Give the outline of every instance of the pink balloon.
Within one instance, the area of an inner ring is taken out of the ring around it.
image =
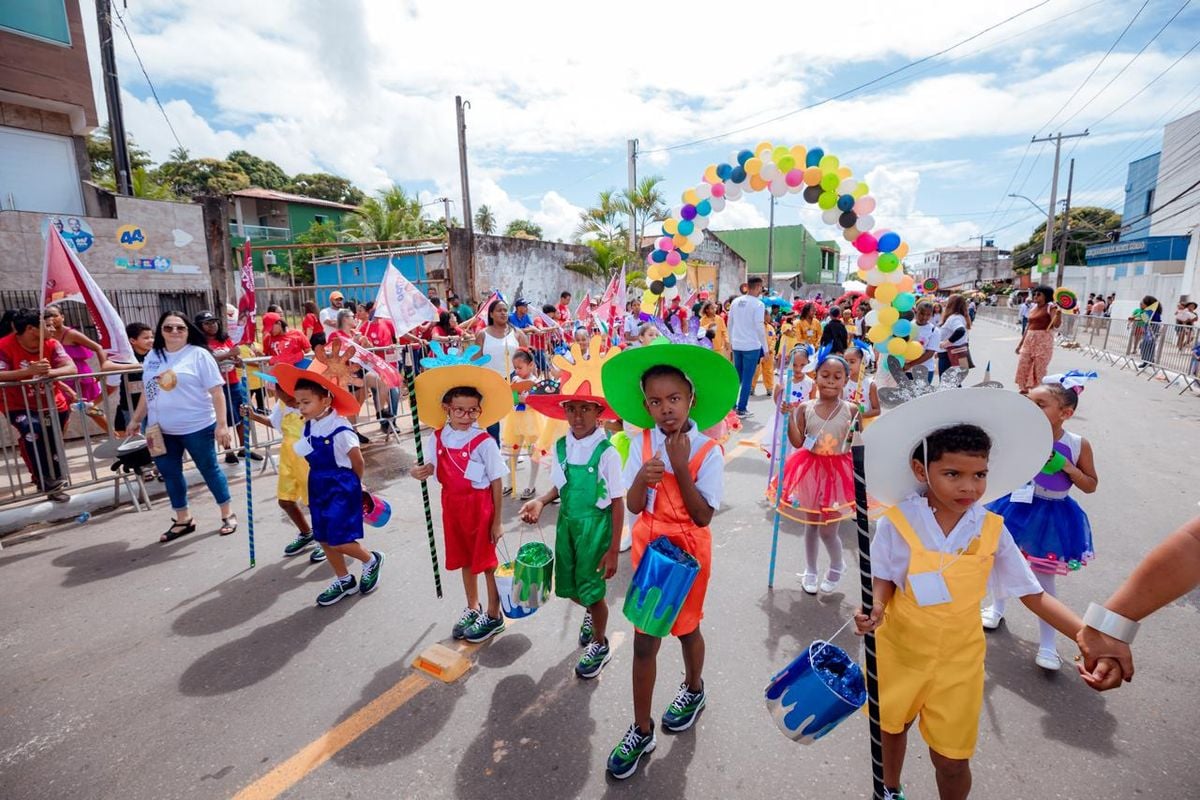
[[[723,183],[717,183],[712,185],[711,196],[717,198],[721,198],[725,196],[726,190]]]
[[[859,216],[872,213],[876,207],[876,200],[872,197],[867,195],[856,200],[853,209],[855,214]]]
[[[863,253],[858,257],[857,264],[860,269],[864,271],[868,271],[875,268],[878,257],[878,253],[874,252]]]
[[[678,251],[673,250],[667,253],[666,263],[673,267],[681,263],[681,257]]]
[[[792,169],[785,176],[785,181],[788,186],[793,188],[799,186],[803,181],[804,170],[799,169]]]
[[[672,237],[662,237],[657,242],[657,248],[669,253],[674,249],[675,245]]]
[[[854,247],[861,253],[872,253],[876,251],[877,247],[877,239],[870,233],[862,233],[853,243]]]
[[[656,262],[652,259],[652,253],[648,253],[645,259],[645,263],[649,266],[653,266]]]

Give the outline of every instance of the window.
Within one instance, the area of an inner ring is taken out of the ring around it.
[[[1149,215],[1153,208],[1155,190],[1152,188],[1146,192],[1144,209],[1143,214],[1145,215]]]
[[[70,46],[71,42],[65,0],[23,0],[19,2],[8,2],[0,3],[0,28],[22,35],[55,43]]]
[[[81,215],[84,211],[83,202],[73,143],[71,138],[0,126],[0,208],[14,210]]]
[[[258,218],[258,225],[261,227],[268,227],[270,224],[270,220],[269,216],[261,215]]]
[[[315,224],[321,225],[325,224],[328,220],[327,215],[316,214],[313,219]]]

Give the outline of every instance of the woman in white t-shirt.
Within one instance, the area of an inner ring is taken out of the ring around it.
[[[143,394],[127,427],[127,431],[137,431],[143,417],[150,423],[146,435],[152,446],[160,434],[163,452],[155,457],[155,463],[164,480],[175,516],[172,525],[159,539],[165,543],[196,530],[196,524],[188,506],[188,485],[183,473],[183,456],[186,449],[219,506],[222,519],[221,536],[237,531],[238,520],[232,510],[227,479],[217,464],[216,445],[226,448],[233,444],[224,409],[223,379],[216,362],[207,348],[204,334],[179,312],[165,312],[155,328],[154,345],[143,363]]]
[[[959,366],[966,370],[970,367],[969,336],[971,323],[967,310],[967,301],[963,295],[957,294],[951,296],[946,303],[938,333],[939,337],[938,372],[939,376],[952,366]]]

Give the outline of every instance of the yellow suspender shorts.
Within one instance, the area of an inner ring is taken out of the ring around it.
[[[986,644],[979,617],[1003,524],[1002,517],[988,512],[979,535],[962,554],[933,552],[925,548],[909,522],[895,506],[887,511],[887,516],[911,550],[906,587],[898,587],[886,611],[884,622],[876,634],[882,731],[899,735],[919,714],[921,735],[932,750],[948,759],[969,759],[975,750],[983,695]],[[951,598],[949,602],[921,606],[914,600],[911,575],[941,570]]]

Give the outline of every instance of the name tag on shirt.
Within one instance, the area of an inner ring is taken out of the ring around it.
[[[473,461],[469,461],[464,471],[464,475],[467,480],[473,483],[478,483],[484,481],[485,477],[485,470],[483,464]]]
[[[1027,504],[1032,503],[1034,496],[1034,484],[1030,482],[1011,493],[1010,498],[1010,502],[1015,503],[1022,503]]]
[[[805,436],[803,448],[811,451],[814,447],[818,438],[814,435],[810,434]]]
[[[921,607],[938,605],[950,602],[952,598],[942,572],[938,571],[919,573],[910,573],[908,577],[915,601]]]

